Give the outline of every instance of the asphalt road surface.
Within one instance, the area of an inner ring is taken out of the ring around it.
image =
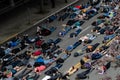
[[[77,37],[73,38],[69,38],[70,33],[75,31],[76,30],[71,30],[68,34],[63,37],[63,41],[59,43],[60,47],[64,49],[66,49],[67,46],[70,45],[74,44],[74,42],[78,41],[80,37],[90,33],[90,34],[94,34],[98,37],[90,44],[101,43],[103,39],[103,36],[105,35],[100,35],[95,33],[91,33],[91,28],[92,30],[93,26],[91,26],[91,23],[96,20],[97,17],[103,14],[101,14],[101,13],[95,16],[89,20],[84,21],[86,22],[80,27],[82,27],[82,31]],[[80,60],[84,55],[77,57],[73,57],[73,53],[77,51],[78,51],[78,50],[83,48],[83,45],[81,45],[72,51],[72,55],[65,61],[62,67],[59,71],[63,73],[65,73],[68,69],[69,71],[69,68],[79,62]],[[108,70],[107,74],[103,75],[96,74],[96,71],[94,71],[89,75],[89,79],[85,79],[88,80],[100,80],[98,79],[108,75],[111,76],[115,77],[112,75],[115,74],[120,73],[117,69],[116,71],[112,68],[109,70]],[[59,36],[57,36],[58,32],[62,29],[62,24],[66,23],[68,20],[63,21],[65,22],[56,22],[55,20],[52,24],[51,22],[51,25],[55,24],[53,25],[58,26],[56,31],[51,34],[50,36],[44,38],[46,39],[46,40],[51,38],[53,39]],[[78,71],[70,77],[70,80],[75,80],[75,78],[76,74],[84,70],[80,70]],[[45,76],[44,73],[44,71],[42,75],[41,73],[39,80],[40,80]],[[53,63],[52,67],[54,65]]]
[[[91,23],[96,20],[96,18],[100,15],[102,14],[100,12],[99,14],[95,16],[89,20],[84,21],[86,22],[80,27],[82,27],[82,31],[77,37],[73,38],[69,38],[69,35],[70,33],[75,31],[74,29],[72,30],[66,35],[62,38],[63,40],[63,41],[59,43],[60,47],[64,49],[67,49],[65,48],[69,45],[71,45],[75,42],[78,41],[80,37],[85,35],[89,33],[94,34],[98,37],[90,44],[101,43],[103,39],[103,36],[105,35],[100,35],[95,33],[91,33],[91,30],[93,26],[91,26]],[[59,71],[63,73],[64,73],[72,66],[79,62],[79,61],[84,55],[74,58],[76,57],[73,57],[73,53],[77,51],[78,51],[78,50],[83,48],[83,47],[82,43],[80,46],[75,49],[71,52],[72,54],[64,63],[62,67]],[[85,79],[88,80],[100,80],[101,77],[108,76],[112,76],[113,78],[112,80],[115,80],[115,78],[114,78],[116,74],[119,73],[120,73],[120,68],[119,68],[116,70],[115,70],[112,68],[108,70],[107,74],[103,75],[100,75],[96,74],[96,71],[94,71],[89,75],[89,79]],[[54,31],[50,36],[44,37],[45,40],[47,40],[51,38],[53,39],[58,37],[58,33],[61,29],[62,31],[63,26],[62,28],[62,24],[65,24],[69,19],[64,20],[66,21],[61,22],[55,21],[49,24],[49,26],[56,26],[57,28],[58,29]],[[70,80],[75,80],[75,78],[76,74],[84,70],[78,70],[76,73],[71,76],[70,75]],[[42,80],[43,77],[46,76],[44,73],[46,70],[44,71],[43,71],[38,80]],[[33,34],[35,30],[31,31],[27,31],[26,33],[28,32],[32,34]],[[50,66],[47,70],[50,68],[50,67],[54,66],[54,64]],[[64,54],[59,55],[61,56]]]
[[[63,40],[63,41],[59,43],[60,47],[64,49],[67,49],[65,48],[69,45],[71,45],[75,42],[78,41],[80,37],[85,35],[89,33],[92,34],[94,34],[98,37],[90,44],[101,43],[103,39],[103,36],[105,35],[100,35],[95,33],[91,33],[91,28],[92,30],[93,26],[91,26],[91,23],[96,20],[97,17],[103,14],[99,13],[99,14],[95,16],[89,20],[84,21],[86,22],[80,27],[82,27],[82,31],[77,37],[73,38],[69,38],[69,35],[70,33],[75,31],[74,29],[72,30],[66,35],[62,38]],[[65,73],[68,69],[69,71],[69,68],[79,62],[80,60],[84,55],[77,57],[73,57],[73,53],[77,51],[78,51],[78,50],[83,48],[83,45],[81,45],[72,51],[72,55],[65,61],[62,67],[59,71],[63,73]],[[88,80],[100,80],[100,78],[107,76],[112,76],[113,79],[111,80],[115,80],[115,75],[118,73],[120,73],[120,69],[119,67],[116,71],[114,68],[110,68],[107,72],[107,74],[103,75],[97,74],[95,70],[89,74],[89,79],[85,79]],[[63,26],[62,28],[62,24],[64,24],[70,19],[67,19],[63,22],[61,22],[55,21],[49,24],[49,26],[57,26],[57,30],[56,30],[49,36],[43,38],[46,40],[47,40],[51,38],[53,39],[58,37],[58,33],[61,29],[62,31]],[[70,80],[75,80],[75,78],[76,74],[83,71],[84,70],[80,70],[80,68],[76,73],[71,76],[70,75]],[[43,71],[38,80],[40,80],[47,75],[44,74],[44,73],[46,70],[44,71]],[[55,65],[56,64],[54,64],[50,66],[47,70],[49,69],[51,67]],[[61,56],[64,54],[59,55]]]
[[[86,22],[80,27],[82,27],[82,31],[77,37],[73,38],[69,38],[70,33],[75,31],[76,30],[71,30],[68,34],[63,37],[63,41],[59,43],[60,47],[64,49],[67,49],[65,48],[69,45],[71,45],[75,42],[78,41],[80,37],[85,35],[89,33],[92,34],[94,34],[98,37],[90,44],[100,43],[102,42],[104,35],[100,35],[95,33],[91,33],[91,29],[94,27],[90,24],[94,21],[95,21],[98,16],[102,15],[102,13],[99,13],[99,14],[95,16],[89,20],[84,21]],[[73,57],[73,53],[79,50],[80,49],[84,48],[83,47],[81,44],[80,46],[76,48],[76,49],[72,51],[72,55],[64,62],[63,66],[59,71],[63,73],[65,73],[68,69],[69,71],[69,68],[79,62],[79,60],[85,55],[74,58],[76,57]],[[120,68],[119,68],[115,70],[115,69],[111,67],[107,72],[107,74],[102,75],[96,74],[96,73],[95,69],[89,76],[89,79],[85,79],[88,80],[100,80],[100,78],[107,76],[111,76],[112,78],[112,80],[115,80],[115,74],[116,76],[119,72],[120,74]],[[63,21],[65,22],[59,22],[55,21],[49,25],[53,25],[54,23],[55,27],[56,25],[58,29],[53,33],[49,36],[44,38],[46,39],[46,40],[50,38],[54,38],[58,37],[57,35],[60,30],[61,30],[62,24],[65,24],[68,20]],[[83,70],[80,70],[78,71],[70,77],[70,80],[75,80],[75,78],[76,74],[82,71]],[[45,75],[43,74],[41,74],[39,79],[42,79]],[[113,63],[112,65],[114,65]]]

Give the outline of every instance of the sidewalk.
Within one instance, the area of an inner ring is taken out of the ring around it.
[[[54,13],[58,10],[59,10],[64,7],[72,3],[73,2],[80,1],[78,0],[69,0],[68,3],[66,3],[62,0],[57,0],[56,2],[56,6],[55,8],[51,8],[51,4],[47,4],[45,7],[45,8],[47,12],[48,13],[43,14],[39,14],[35,13],[39,10],[38,9],[39,6],[37,5],[30,7],[30,13],[28,13],[27,8],[23,8],[25,7],[24,5],[20,7],[17,8],[17,10],[15,9],[5,14],[0,16],[0,29],[1,27],[0,32],[0,44],[4,43],[5,42],[11,38],[22,32],[23,32],[28,29],[29,29],[34,25],[32,24],[36,25],[36,21],[38,23],[40,20],[48,16],[49,15]],[[86,1],[81,1],[79,2],[83,3]],[[31,24],[28,24],[29,22],[30,19]]]

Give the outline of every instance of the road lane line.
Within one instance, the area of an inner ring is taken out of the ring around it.
[[[86,31],[87,30],[93,26],[89,26],[87,27],[80,32],[79,35]]]

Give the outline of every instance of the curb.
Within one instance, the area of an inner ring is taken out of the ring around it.
[[[16,33],[6,38],[5,40],[1,41],[0,40],[0,45],[6,42],[14,37],[18,35],[18,33]]]
[[[40,23],[45,20],[51,16],[56,14],[69,6],[70,6],[78,2],[80,0],[75,0],[75,1],[62,8],[51,14],[44,18],[40,20],[34,24],[32,25],[36,25]]]

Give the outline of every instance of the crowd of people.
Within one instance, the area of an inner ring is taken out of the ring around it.
[[[63,30],[62,30],[58,33],[58,37],[55,39],[51,39],[45,40],[44,37],[50,35],[58,28],[56,27],[49,28],[42,25],[39,25],[35,28],[37,28],[37,32],[36,32],[34,37],[27,34],[23,35],[18,35],[7,42],[0,47],[0,78],[4,80],[5,79],[20,80],[18,79],[25,80],[30,80],[28,79],[36,80],[39,78],[43,71],[44,71],[46,76],[41,80],[70,80],[70,76],[76,72],[80,69],[86,69],[86,71],[77,74],[75,80],[76,78],[76,80],[89,78],[89,72],[90,74],[93,70],[97,70],[98,74],[103,74],[107,73],[107,70],[110,69],[112,63],[116,63],[115,68],[119,68],[120,66],[120,45],[119,47],[120,41],[120,9],[119,4],[120,6],[120,1],[118,0],[104,0],[97,4],[93,5],[93,4],[88,3],[84,5],[70,6],[65,9],[61,12],[57,14],[53,15],[46,20],[45,23],[46,24],[52,23],[54,20],[63,21],[68,18],[70,18],[70,19],[64,26]],[[103,13],[102,14],[102,15],[98,17],[98,19],[90,25],[94,26],[92,30],[91,29],[91,33],[102,35],[102,34],[105,35],[103,40],[102,43],[95,43],[94,45],[88,44],[90,43],[96,38],[95,35],[87,36],[87,39],[84,40],[82,39],[79,40],[72,45],[65,49],[62,48],[58,43],[62,41],[62,39],[70,30],[75,29],[73,30],[78,31],[80,32],[75,32],[76,36],[74,37],[78,37],[79,33],[82,31],[81,26],[84,22],[84,20],[88,20],[95,16],[95,15]],[[76,64],[70,67],[70,69],[64,74],[59,71],[59,70],[63,65],[64,61],[71,56],[71,52],[77,47],[82,44],[83,42],[84,49],[81,50],[80,53],[82,52],[83,58]],[[106,78],[108,79],[104,79],[107,77],[100,79],[103,80],[112,80],[111,76]],[[45,70],[53,64],[55,62],[55,66],[51,67],[49,70],[45,71]],[[120,80],[119,74],[115,77],[119,79],[115,80]],[[91,54],[84,55],[84,53],[89,53]],[[62,54],[62,56],[59,55]]]

